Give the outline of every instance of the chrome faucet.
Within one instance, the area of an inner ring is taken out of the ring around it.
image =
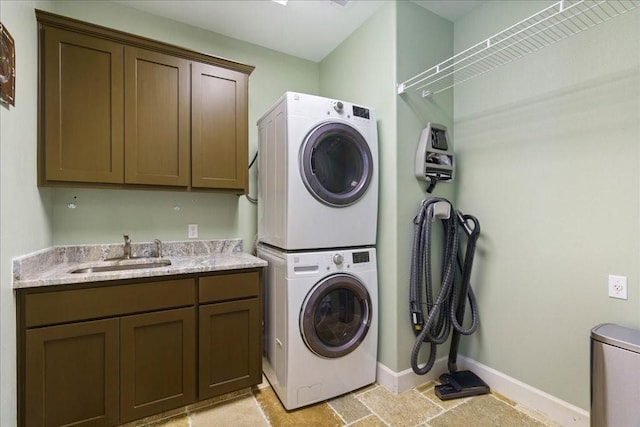
[[[124,250],[123,258],[128,259],[131,257],[131,240],[127,234],[123,234],[124,239],[124,243],[123,252]]]
[[[163,256],[162,253],[162,241],[159,239],[154,239],[154,243],[156,244],[157,252],[157,257],[160,258]]]

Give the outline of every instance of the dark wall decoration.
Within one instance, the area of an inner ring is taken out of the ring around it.
[[[0,22],[0,101],[11,105],[15,106],[15,46],[14,41],[6,28]]]

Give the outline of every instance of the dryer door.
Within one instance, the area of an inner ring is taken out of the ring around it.
[[[325,204],[338,207],[348,206],[356,202],[366,193],[373,175],[373,158],[368,144],[362,134],[354,128],[344,123],[328,122],[320,125],[313,129],[307,136],[301,147],[300,158],[300,172],[306,187],[315,198]]]
[[[355,350],[366,336],[372,321],[372,312],[371,301],[368,291],[361,281],[351,275],[337,274],[325,278],[314,286],[306,298],[300,314],[300,327],[303,339],[308,348],[316,354],[328,358],[336,358],[341,357]]]

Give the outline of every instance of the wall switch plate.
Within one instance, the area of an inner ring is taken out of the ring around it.
[[[609,297],[627,300],[627,277],[623,276],[609,275],[608,278],[608,289]]]
[[[198,236],[198,224],[189,224],[188,227],[188,238],[197,238]]]

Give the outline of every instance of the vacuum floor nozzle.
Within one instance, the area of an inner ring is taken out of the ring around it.
[[[435,393],[442,401],[465,397],[486,394],[490,393],[490,387],[481,379],[477,375],[470,371],[459,371],[457,372],[447,373],[440,376],[441,385],[435,386]]]

